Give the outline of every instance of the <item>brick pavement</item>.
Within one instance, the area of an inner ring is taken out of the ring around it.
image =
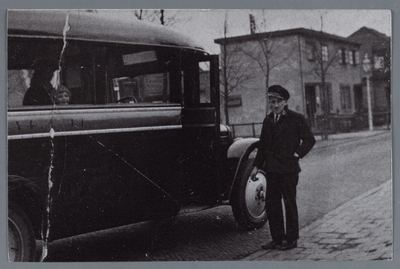
[[[379,186],[349,201],[328,213],[322,218],[314,222],[300,230],[300,237],[297,248],[285,251],[273,250],[260,250],[242,260],[266,260],[283,261],[306,260],[326,260],[357,261],[380,260],[392,260],[393,256],[392,195],[392,182],[389,180]]]

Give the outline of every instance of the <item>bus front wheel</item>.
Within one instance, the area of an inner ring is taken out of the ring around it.
[[[251,179],[251,172],[253,168],[252,164],[253,160],[252,159],[248,159],[240,174],[240,178],[236,180],[233,190],[231,202],[233,214],[240,228],[248,230],[254,229],[258,229],[264,226],[267,220],[266,205],[265,206],[267,182],[264,172],[260,171],[256,176],[256,179]]]

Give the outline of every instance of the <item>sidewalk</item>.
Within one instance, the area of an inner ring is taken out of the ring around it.
[[[297,248],[285,251],[273,250],[261,250],[243,259],[252,261],[256,260],[261,261],[267,260],[280,261],[313,260],[359,261],[378,260],[392,260],[393,244],[392,239],[393,235],[392,222],[392,190],[391,179],[381,185],[349,201],[330,212],[321,219],[314,222],[300,230],[300,237]]]
[[[381,133],[390,131],[391,130],[386,127],[375,127],[373,131],[365,130],[356,132],[340,133],[334,134],[330,134],[328,135],[328,139],[335,139],[333,140],[340,139],[346,139],[358,137],[364,137],[376,135]],[[321,135],[316,135],[316,141],[321,140]]]
[[[387,127],[383,127],[381,128],[376,128],[372,131],[367,130],[365,131],[353,132],[347,133],[329,134],[328,136],[328,140],[323,140],[321,139],[321,135],[317,135],[315,136],[316,140],[316,145],[315,143],[314,149],[321,148],[328,146],[330,146],[343,143],[347,141],[350,141],[354,139],[361,138],[371,137],[386,133],[391,132],[391,130],[386,128]]]

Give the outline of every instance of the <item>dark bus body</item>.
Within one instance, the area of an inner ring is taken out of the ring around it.
[[[190,39],[169,29],[143,23],[131,17],[106,11],[54,10],[11,10],[8,14],[8,143],[9,261],[35,261],[35,240],[48,241],[94,231],[145,221],[162,219],[182,213],[228,203],[232,204],[235,218],[241,226],[250,229],[262,227],[266,221],[264,192],[267,183],[261,173],[255,182],[248,178],[257,144],[257,139],[242,139],[234,142],[228,127],[220,124],[218,56],[208,54]],[[71,94],[70,104],[66,105],[48,105],[22,106],[22,100],[33,74],[32,63],[41,58],[56,58],[60,66],[54,76],[56,83],[66,86]],[[206,76],[202,76],[204,67],[210,69]]]

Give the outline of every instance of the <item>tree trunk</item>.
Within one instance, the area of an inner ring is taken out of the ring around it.
[[[224,107],[225,121],[226,125],[229,125],[230,124],[229,119],[229,89],[227,73],[227,46],[224,42],[223,62],[223,66],[224,82],[223,81],[224,87]]]
[[[265,91],[266,105],[265,110],[266,108],[265,114],[269,113],[268,112],[269,104],[268,94],[269,82],[269,77],[267,73],[265,76]]]

